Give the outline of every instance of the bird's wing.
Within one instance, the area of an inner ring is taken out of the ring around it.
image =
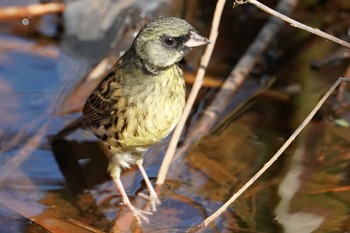
[[[87,101],[84,106],[83,111],[84,118],[91,122],[100,120],[110,115],[114,105],[118,100],[115,96],[110,93],[114,91],[111,87],[111,83],[112,83],[114,78],[115,72],[112,71],[108,74],[97,88],[89,97]]]

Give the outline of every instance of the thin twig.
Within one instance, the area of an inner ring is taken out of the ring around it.
[[[350,48],[350,43],[349,43],[331,35],[320,30],[319,29],[308,26],[290,18],[270,8],[256,0],[236,0],[233,5],[240,4],[244,4],[248,2],[254,5],[258,8],[270,14],[283,20],[287,22],[292,26],[309,32],[324,38],[338,44],[348,48]]]
[[[186,121],[188,117],[203,82],[203,78],[212,53],[215,45],[216,39],[218,35],[218,30],[223,10],[225,4],[225,0],[218,0],[214,14],[209,39],[212,42],[207,47],[204,54],[201,59],[200,66],[197,73],[195,81],[185,107],[181,118],[175,130],[166,153],[159,171],[158,176],[156,183],[158,185],[162,185],[164,182],[171,162],[174,156],[175,151],[180,137]]]
[[[64,11],[64,7],[65,7],[63,3],[48,3],[44,4],[34,4],[26,6],[6,7],[1,7],[0,10],[0,20],[10,20],[28,18],[38,16],[55,13],[61,13]]]
[[[187,230],[188,233],[193,233],[206,226],[221,214],[245,191],[268,169],[270,168],[273,163],[277,160],[286,149],[294,140],[312,119],[320,108],[324,103],[327,99],[338,86],[342,82],[350,82],[350,78],[344,78],[340,77],[331,87],[327,92],[320,100],[314,108],[301,124],[288,139],[284,144],[268,162],[251,178],[248,182],[243,185],[241,189],[236,192],[227,202],[214,213],[206,219],[200,224]]]
[[[345,95],[346,87],[349,86],[345,84],[348,84],[344,82],[344,83],[341,84],[339,88],[337,96],[337,100],[340,104],[342,106],[346,105],[345,102]],[[345,73],[345,77],[350,77],[350,64],[347,68],[346,72]]]

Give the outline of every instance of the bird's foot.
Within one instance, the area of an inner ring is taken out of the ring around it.
[[[157,206],[161,204],[161,202],[156,193],[149,195],[147,195],[143,193],[139,193],[138,195],[143,198],[149,201],[150,207],[152,212],[156,212],[157,210]]]
[[[128,205],[129,208],[132,213],[139,223],[141,223],[143,221],[147,223],[151,223],[150,222],[147,216],[145,215],[153,215],[153,213],[151,212],[139,209],[130,204],[131,205]]]
[[[124,206],[125,204],[136,218],[139,223],[141,224],[141,220],[147,223],[151,222],[147,219],[149,218],[145,216],[154,214],[151,212],[138,209],[132,205],[126,193],[122,183],[120,179],[120,170],[118,166],[113,166],[115,167],[112,167],[112,175],[113,181],[114,181],[122,197],[122,202],[123,200]]]

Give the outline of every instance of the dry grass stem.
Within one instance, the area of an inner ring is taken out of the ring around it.
[[[344,78],[340,77],[331,87],[327,92],[320,100],[314,108],[304,120],[301,124],[288,139],[284,144],[266,164],[247,182],[221,207],[217,211],[207,218],[200,224],[190,229],[186,232],[195,232],[202,228],[206,226],[224,212],[228,207],[230,205],[244,192],[267,170],[271,167],[271,166],[282,154],[286,149],[294,140],[312,119],[320,108],[341,82],[350,82],[350,78]]]
[[[207,47],[204,54],[201,59],[200,66],[198,70],[194,84],[192,88],[185,107],[181,118],[174,132],[159,171],[158,176],[156,183],[157,185],[161,185],[164,183],[170,164],[173,159],[177,145],[186,121],[188,117],[203,82],[203,78],[212,53],[215,45],[216,39],[218,35],[218,30],[223,10],[225,4],[225,0],[218,0],[214,14],[210,32],[209,39],[212,42]]]
[[[62,3],[47,3],[45,4],[34,4],[27,6],[17,7],[19,6],[13,7],[4,7],[0,8],[0,20],[10,20],[28,18],[38,16],[55,13],[62,13],[64,10],[64,4]]]
[[[249,3],[253,4],[258,8],[266,12],[287,22],[292,26],[309,32],[313,34],[317,35],[326,39],[333,42],[345,47],[350,48],[350,43],[349,43],[331,35],[320,30],[319,29],[310,27],[297,21],[290,18],[285,15],[278,12],[270,8],[256,0],[237,0],[233,3],[236,4],[241,4],[249,2]]]

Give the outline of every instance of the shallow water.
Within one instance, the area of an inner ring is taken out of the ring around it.
[[[26,36],[9,29],[19,27],[14,24],[0,34],[0,190],[0,232],[183,232],[191,226],[199,223],[218,208],[268,160],[306,116],[321,96],[336,79],[345,72],[348,61],[330,65],[319,71],[312,71],[309,66],[311,60],[324,58],[339,47],[286,26],[266,57],[255,71],[250,84],[239,98],[243,101],[249,100],[254,93],[252,86],[259,87],[260,77],[276,77],[275,84],[252,102],[246,102],[248,107],[219,133],[208,135],[195,145],[178,167],[173,169],[161,191],[162,204],[150,219],[151,223],[138,228],[129,212],[121,203],[121,199],[107,173],[107,160],[104,149],[94,136],[81,130],[52,145],[47,139],[80,113],[68,115],[58,115],[62,102],[70,101],[73,86],[78,84],[95,62],[69,52],[59,39]],[[329,122],[329,103],[270,169],[220,217],[202,232],[350,232],[349,201],[349,142],[348,131]],[[249,23],[257,23],[250,29],[242,27],[243,36],[233,44],[230,36],[240,32],[236,27],[256,11],[251,8],[240,8],[235,14],[226,8],[222,32],[227,37],[220,37],[209,73],[223,79],[253,37],[264,18],[260,15]],[[339,20],[334,12],[346,10],[348,6],[339,3],[331,6],[313,3],[315,5],[300,7],[295,15],[297,19],[313,22],[314,18],[328,11],[330,22],[320,21],[319,25],[329,25],[328,30],[337,30],[344,33],[345,18]],[[139,172],[134,168],[124,172],[122,178],[131,199],[141,206],[146,203],[136,194],[147,190]],[[146,152],[145,169],[154,183],[167,144],[168,140]],[[211,98],[211,92],[208,87],[202,94],[204,98],[195,110],[200,112]],[[210,13],[211,9],[202,9],[202,19]],[[339,27],[335,29],[330,26],[337,23]],[[235,46],[240,47],[240,51],[232,50]],[[196,120],[197,114],[193,114],[192,122]],[[197,55],[192,55],[193,64]],[[305,11],[309,16],[303,17]]]

